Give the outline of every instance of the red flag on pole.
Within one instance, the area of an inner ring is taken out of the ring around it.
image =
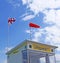
[[[11,23],[15,22],[15,18],[9,18],[8,20],[8,24],[13,24]]]
[[[29,27],[38,28],[40,28],[40,26],[36,24],[30,22],[29,25]]]

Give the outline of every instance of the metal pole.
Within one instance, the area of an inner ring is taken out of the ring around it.
[[[32,28],[30,26],[30,40],[32,40]]]
[[[8,36],[7,47],[7,51],[8,53],[9,41],[9,32],[10,24],[8,24]]]
[[[54,57],[55,63],[56,63],[56,59],[55,54],[54,52]]]

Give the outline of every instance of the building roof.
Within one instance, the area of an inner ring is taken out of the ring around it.
[[[14,50],[19,48],[19,47],[25,43],[27,44],[28,43],[34,43],[44,45],[51,47],[55,49],[55,48],[59,48],[57,46],[45,44],[38,42],[30,40],[24,40],[23,42],[19,44],[15,47],[11,49],[11,50],[6,53],[7,55],[14,51]]]
[[[48,46],[54,48],[59,48],[57,46],[46,44],[34,41],[28,40],[26,41],[30,42],[35,43]]]

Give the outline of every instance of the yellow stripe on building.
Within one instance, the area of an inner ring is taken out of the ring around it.
[[[32,43],[32,49],[35,50],[39,50],[45,52],[49,52],[50,54],[51,50],[51,47],[45,45],[34,43]]]

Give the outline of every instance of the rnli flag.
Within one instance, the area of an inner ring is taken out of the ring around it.
[[[13,24],[11,23],[15,22],[15,18],[9,18],[8,20],[8,24]]]

